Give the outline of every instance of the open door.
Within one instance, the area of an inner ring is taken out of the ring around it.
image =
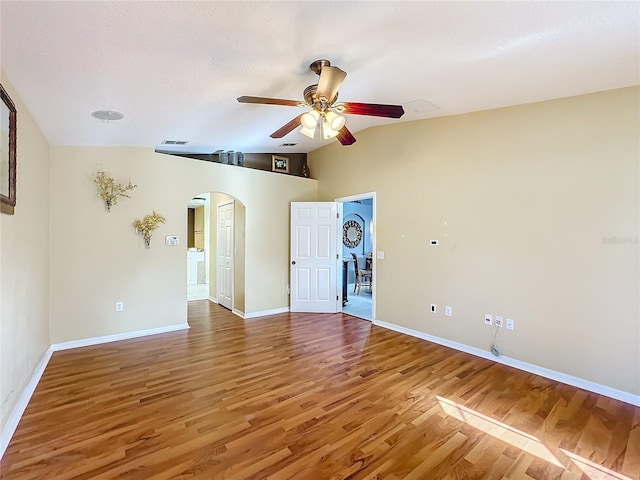
[[[292,202],[291,209],[290,277],[291,281],[290,298],[290,312],[335,313],[341,309],[339,292],[337,288],[338,258],[336,237],[338,215],[337,202]]]
[[[217,205],[218,212],[217,239],[217,268],[218,272],[216,277],[217,283],[217,296],[218,304],[230,310],[233,310],[234,258],[234,201],[223,203]]]

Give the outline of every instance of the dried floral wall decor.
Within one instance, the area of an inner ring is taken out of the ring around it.
[[[138,186],[130,183],[127,185],[116,183],[113,177],[109,176],[106,172],[98,171],[95,177],[94,181],[98,187],[99,196],[105,201],[107,211],[110,212],[112,206],[117,205],[119,197],[123,197],[130,198],[127,192],[132,190]]]
[[[146,248],[150,248],[150,242],[153,231],[157,229],[161,223],[165,223],[166,219],[161,215],[154,211],[151,215],[146,215],[142,220],[138,220],[134,221],[133,225],[138,233],[144,237],[145,243]]]

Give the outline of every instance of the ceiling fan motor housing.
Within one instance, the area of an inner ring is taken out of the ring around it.
[[[320,75],[322,68],[326,66],[331,66],[331,64],[329,60],[324,59],[320,59],[313,62],[309,67],[310,70],[318,75]]]
[[[323,97],[317,98],[316,96],[318,84],[314,84],[307,87],[304,91],[304,97],[306,104],[314,109],[324,116],[338,99],[338,94],[330,101]]]
[[[309,86],[305,89],[303,94],[305,101],[309,106],[313,106],[318,85],[314,84]]]

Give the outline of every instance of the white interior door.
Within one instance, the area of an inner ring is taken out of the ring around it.
[[[340,293],[337,288],[337,266],[338,262],[336,237],[337,227],[337,204],[333,202],[292,202],[291,209],[290,277],[291,281],[290,297],[290,312],[336,313],[339,309]]]
[[[217,299],[219,304],[231,310],[233,309],[233,301],[234,241],[233,229],[234,223],[234,201],[218,204],[217,225],[217,268],[218,272],[217,277]]]

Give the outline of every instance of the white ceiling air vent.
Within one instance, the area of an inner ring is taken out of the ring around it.
[[[407,113],[424,114],[434,111],[438,110],[439,108],[438,106],[426,100],[422,99],[418,99],[404,103],[403,104],[404,109]]]
[[[184,145],[188,143],[188,141],[176,140],[163,140],[162,144],[165,145]]]

